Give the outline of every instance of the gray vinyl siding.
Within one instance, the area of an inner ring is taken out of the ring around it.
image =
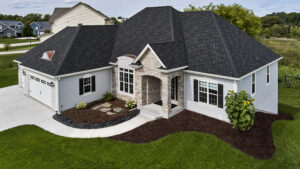
[[[8,36],[7,35],[7,33],[11,33],[11,36],[16,36],[16,32],[10,29],[6,29],[2,32],[0,32],[0,37]]]
[[[265,67],[261,69],[256,72],[256,93],[252,97],[256,99],[255,103],[254,103],[258,111],[263,111],[267,113],[278,114],[278,62],[276,62],[270,65],[270,83],[271,84],[267,85],[267,67]],[[238,91],[245,89],[247,92],[251,94],[251,74],[243,79],[239,82],[238,83]]]
[[[79,102],[83,102],[88,103],[97,100],[101,99],[106,92],[111,92],[111,80],[112,74],[111,76],[112,70],[110,69],[105,69],[107,70],[103,70],[96,72],[86,73],[88,74],[92,74],[90,75],[95,76],[96,86],[96,91],[95,91],[88,95],[80,95],[79,92],[79,80],[81,77],[82,79],[85,74],[78,75],[70,77],[62,78],[59,82],[59,93],[60,111],[62,111],[75,107]]]
[[[225,106],[222,108],[220,108],[216,106],[206,104],[199,102],[195,102],[193,98],[193,80],[195,79],[207,81],[214,81],[218,83],[219,84],[223,84],[224,89],[223,90],[223,100],[224,106],[225,104],[225,97],[227,94],[229,90],[234,90],[234,81],[230,80],[208,77],[194,74],[186,73],[185,74],[184,91],[184,95],[185,109],[199,113],[207,116],[221,120],[226,122],[230,122],[225,111]]]

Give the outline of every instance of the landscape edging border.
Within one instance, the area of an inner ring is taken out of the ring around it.
[[[76,122],[71,119],[65,117],[61,114],[55,114],[53,117],[53,119],[61,123],[70,127],[82,129],[95,129],[104,128],[116,125],[131,119],[137,116],[140,112],[138,109],[134,109],[126,116],[115,119],[111,121],[105,122],[101,122],[94,124],[84,123]]]

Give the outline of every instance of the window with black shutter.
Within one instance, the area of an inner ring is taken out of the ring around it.
[[[88,77],[79,79],[79,86],[80,92],[79,90],[80,95],[87,93],[90,93],[95,91],[96,89],[96,87],[95,76],[92,76]]]
[[[79,81],[79,94],[82,95],[83,93],[83,78],[80,78]]]
[[[92,76],[92,90],[93,92],[96,91],[96,83],[95,76]]]
[[[223,92],[224,94],[223,85],[222,84],[218,84],[218,106],[219,108],[223,108],[224,102],[223,104],[224,99],[224,95]]]
[[[199,92],[198,94],[198,80],[194,79],[194,101],[197,102],[198,102],[198,98],[199,100],[198,96]]]

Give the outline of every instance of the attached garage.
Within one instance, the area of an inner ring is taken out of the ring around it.
[[[30,75],[29,82],[29,96],[30,96],[41,102],[50,107],[52,107],[52,91],[51,82],[48,82],[44,79]]]

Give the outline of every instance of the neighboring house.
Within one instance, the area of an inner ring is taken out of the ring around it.
[[[69,8],[55,8],[51,17],[49,21],[51,25],[51,35],[47,36],[43,36],[40,41],[43,41],[67,27],[70,26],[78,26],[79,24],[86,25],[109,25],[113,24],[109,17],[99,11],[84,3],[80,2],[79,3]]]
[[[45,34],[46,31],[50,31],[50,23],[48,21],[45,21],[41,22],[32,22],[30,25],[33,30],[33,34],[36,36],[39,36]]]
[[[11,37],[15,36],[16,37],[21,36],[22,30],[22,29],[24,25],[23,23],[19,21],[5,20],[0,20],[0,37]]]
[[[278,61],[282,58],[257,41],[213,12],[179,12],[171,7],[153,7],[146,8],[120,25],[67,27],[49,39],[20,57],[15,61],[19,63],[19,84],[24,90],[25,94],[36,99],[49,106],[55,111],[60,112],[71,108],[81,101],[90,102],[100,99],[107,92],[111,92],[120,99],[136,101],[139,109],[150,110],[160,114],[163,118],[168,118],[184,109],[190,110],[199,113],[224,121],[229,122],[225,109],[225,97],[229,90],[239,91],[244,89],[256,100],[255,104],[258,110],[267,113],[278,114]]]

